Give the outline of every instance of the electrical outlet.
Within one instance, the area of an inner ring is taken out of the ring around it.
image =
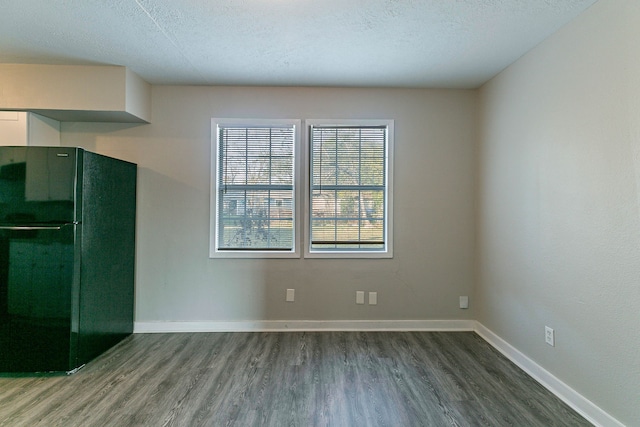
[[[372,305],[377,305],[377,292],[369,292],[369,304]]]
[[[287,289],[286,292],[286,302],[294,302],[295,300],[295,289]]]
[[[468,309],[469,305],[469,300],[468,296],[460,296],[459,299],[459,307],[462,309]]]
[[[364,304],[365,302],[365,292],[363,291],[356,291],[356,304]]]
[[[545,326],[545,341],[548,345],[553,346],[555,346],[555,336],[554,329],[551,328],[547,326]]]

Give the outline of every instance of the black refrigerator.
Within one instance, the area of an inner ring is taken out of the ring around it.
[[[80,148],[62,147],[22,147],[0,147],[0,373],[73,372],[132,333],[134,304],[136,187],[137,168],[135,164],[90,152]]]

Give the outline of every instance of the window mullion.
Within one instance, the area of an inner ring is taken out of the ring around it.
[[[335,130],[335,173],[334,171],[335,179],[335,185],[338,186],[339,182],[339,155],[338,151],[339,141],[339,132],[337,128]],[[338,194],[337,188],[334,192],[334,224],[335,222],[334,231],[334,241],[337,242],[338,240],[338,207],[339,203]]]
[[[267,247],[271,247],[272,234],[271,233],[271,190],[269,189],[267,193],[267,197],[266,201],[267,205]],[[269,137],[268,144],[269,154],[268,181],[270,187],[272,183],[272,145],[273,129],[269,128]]]
[[[250,217],[248,214],[249,209],[248,208],[249,199],[247,193],[247,189],[244,192],[245,207],[244,212],[244,219],[242,229],[243,238],[242,247],[246,247],[248,243],[248,237],[247,235],[250,229]],[[249,140],[248,142],[249,134],[249,130],[245,128],[244,135],[244,150],[245,168],[244,181],[245,185],[249,185]]]
[[[358,194],[358,241],[362,241],[362,206],[363,202],[362,197],[362,192],[361,188],[362,184],[362,129],[359,129],[358,136],[358,187],[359,185]],[[363,246],[359,245],[360,249]]]
[[[225,129],[220,129],[218,133],[219,142],[218,143],[220,152],[222,157],[222,162],[220,162],[218,173],[219,175],[217,179],[218,183],[217,185],[223,187],[218,193],[218,206],[224,206],[224,194],[226,193],[227,173],[227,167],[228,163],[227,154],[227,150],[226,145],[227,141]],[[224,227],[219,227],[219,240],[217,244],[220,245],[224,242]],[[221,221],[223,219],[218,219]]]

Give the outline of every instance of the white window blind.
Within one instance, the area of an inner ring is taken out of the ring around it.
[[[310,166],[310,251],[315,252],[329,251],[370,252],[383,252],[387,250],[388,221],[388,158],[389,142],[387,125],[364,126],[356,125],[310,125]]]
[[[294,226],[295,206],[294,180],[295,176],[295,125],[266,125],[246,126],[229,125],[217,123],[216,231],[216,251],[293,251],[295,244]]]

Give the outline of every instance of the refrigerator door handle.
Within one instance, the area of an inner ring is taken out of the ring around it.
[[[76,225],[80,222],[73,222],[57,225],[48,226],[40,225],[31,225],[9,226],[0,226],[0,230],[20,230],[24,231],[29,230],[60,230],[66,226]]]

